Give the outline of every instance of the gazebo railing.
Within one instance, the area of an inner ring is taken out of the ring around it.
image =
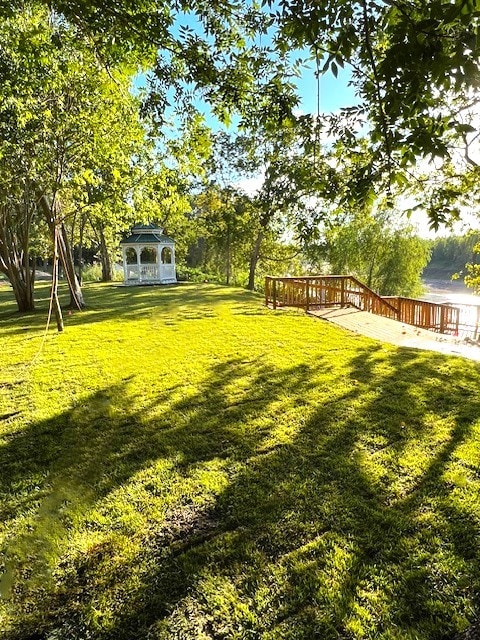
[[[126,280],[138,280],[139,278],[139,274],[138,265],[136,264],[130,264],[126,266],[125,276],[126,275]]]
[[[140,264],[140,280],[153,280],[158,279],[158,268],[157,264]]]
[[[158,279],[158,264],[131,264],[127,266],[127,280],[137,280],[141,281],[156,280]]]

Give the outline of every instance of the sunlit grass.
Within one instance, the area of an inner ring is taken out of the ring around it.
[[[38,288],[39,312],[18,317],[7,287],[0,288],[0,536],[2,569],[0,622],[1,638],[107,639],[290,638],[419,640],[449,638],[476,619],[480,577],[478,535],[480,523],[480,367],[470,360],[388,346],[347,333],[300,313],[268,311],[257,294],[210,285],[132,288],[89,284],[85,289],[89,310],[67,316],[63,335],[50,329],[41,353],[48,289]]]

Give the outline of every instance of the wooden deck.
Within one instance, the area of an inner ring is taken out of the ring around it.
[[[324,308],[326,309],[310,310],[308,314],[331,322],[350,331],[381,341],[400,346],[440,352],[445,354],[462,356],[473,360],[480,361],[480,347],[466,343],[464,340],[450,336],[436,333],[364,311],[360,311],[354,308]]]
[[[284,277],[267,276],[265,280],[265,303],[273,309],[287,307],[303,308],[308,311],[341,307],[364,311],[422,329],[427,329],[437,333],[477,342],[480,336],[480,305],[457,305],[433,302],[396,296],[380,296],[352,275],[320,275],[316,276]]]

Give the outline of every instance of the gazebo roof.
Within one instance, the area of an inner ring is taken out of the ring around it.
[[[120,241],[120,244],[165,244],[167,243],[174,244],[174,240],[171,238],[163,234],[163,229],[157,227],[153,224],[144,225],[140,224],[134,226],[130,235],[126,238]]]

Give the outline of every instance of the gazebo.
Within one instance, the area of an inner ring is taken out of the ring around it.
[[[151,224],[146,225],[135,225],[128,237],[121,241],[122,252],[123,256],[124,284],[128,285],[147,284],[165,284],[176,283],[175,254],[175,245],[174,240],[163,234],[163,229]]]

